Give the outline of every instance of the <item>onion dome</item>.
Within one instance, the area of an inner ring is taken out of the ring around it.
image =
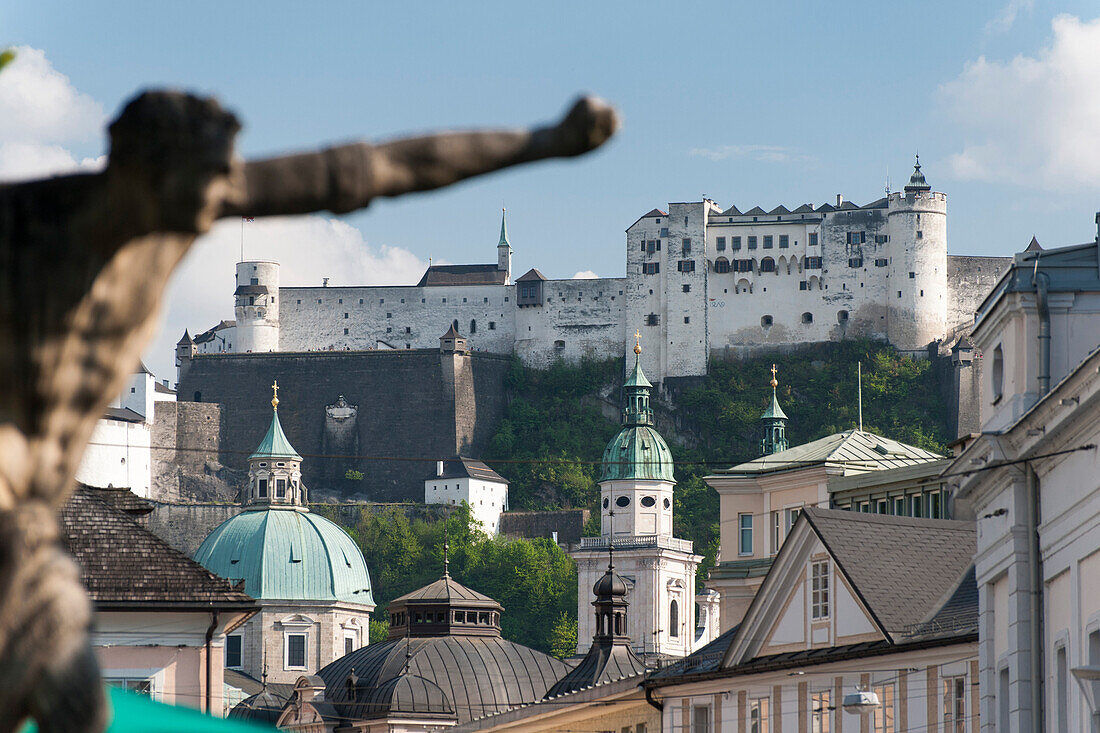
[[[635,346],[636,361],[633,369],[623,385],[622,429],[608,445],[603,455],[600,481],[631,479],[654,480],[675,482],[672,454],[664,440],[653,426],[653,414],[650,404],[650,395],[653,387],[642,371],[639,360],[641,350],[639,341]]]
[[[627,592],[627,588],[624,580],[609,567],[603,576],[594,584],[593,593],[596,598],[613,597],[625,597]]]
[[[921,170],[921,166],[919,162],[919,155],[917,155],[913,173],[908,184],[903,188],[906,193],[926,192],[931,190],[931,186],[927,182],[924,175]]]

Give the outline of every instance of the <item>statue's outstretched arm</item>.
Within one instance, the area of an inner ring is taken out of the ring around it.
[[[322,210],[345,213],[367,206],[372,199],[440,188],[471,177],[523,163],[549,158],[577,156],[601,145],[615,132],[618,122],[614,109],[599,99],[588,97],[580,99],[559,124],[529,130],[505,131],[445,132],[373,145],[361,142],[314,152],[245,163],[243,190],[223,205],[221,216],[245,215],[252,216],[303,214]]]

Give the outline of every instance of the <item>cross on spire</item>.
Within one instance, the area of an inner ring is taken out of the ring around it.
[[[777,370],[776,366],[773,362],[770,372],[771,370],[772,378],[770,384],[772,386],[773,390],[777,387],[778,383],[776,378]]]
[[[278,395],[279,386],[278,385],[277,380],[275,380],[272,386],[273,390],[273,398],[271,402],[273,409],[277,410],[279,402]]]
[[[634,347],[634,353],[639,356],[641,352],[640,339],[640,330],[636,330],[635,336],[636,338],[636,343]]]

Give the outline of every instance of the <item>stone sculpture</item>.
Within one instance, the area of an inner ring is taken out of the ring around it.
[[[340,214],[367,206],[372,199],[443,187],[464,179],[525,162],[584,154],[605,142],[618,126],[614,111],[592,97],[579,100],[560,123],[530,130],[446,132],[373,145],[360,143],[247,163],[233,154],[238,120],[213,100],[176,92],[150,91],[133,99],[110,126],[110,157],[105,171],[0,186],[0,733],[13,730],[29,715],[43,732],[101,730],[107,718],[101,684],[86,633],[92,613],[75,566],[59,545],[55,513],[70,493],[76,468],[97,419],[137,366],[142,349],[151,338],[167,279],[196,239],[221,217],[290,215],[325,210]]]

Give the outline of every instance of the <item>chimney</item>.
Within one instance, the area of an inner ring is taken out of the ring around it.
[[[439,459],[436,463],[436,473],[437,477],[442,477],[444,474],[444,461]]]
[[[843,203],[843,198],[842,194],[838,193],[836,196],[836,207],[839,208]]]

